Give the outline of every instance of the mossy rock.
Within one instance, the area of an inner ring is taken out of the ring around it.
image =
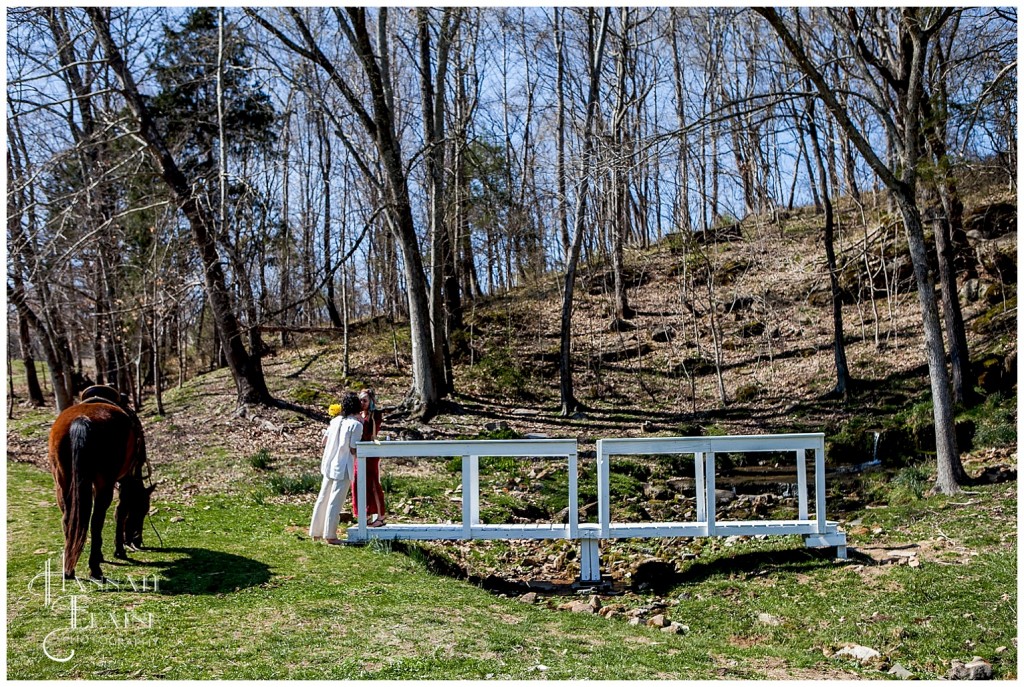
[[[755,321],[744,324],[741,328],[740,333],[741,337],[746,338],[760,337],[766,332],[766,326],[763,322]]]
[[[1008,333],[1016,329],[1017,301],[1016,293],[1003,302],[1002,298],[988,310],[977,317],[972,324],[971,327],[975,333],[989,335],[1004,332]]]
[[[726,285],[730,284],[752,267],[752,263],[744,259],[732,259],[724,262],[716,271],[717,282],[721,285]]]
[[[760,387],[756,384],[745,384],[738,387],[734,394],[734,400],[739,403],[746,403],[754,401],[760,396]]]
[[[1016,231],[1017,221],[1017,209],[1015,205],[1007,202],[999,202],[983,205],[973,208],[963,217],[963,227],[965,231],[984,239],[991,239]]]

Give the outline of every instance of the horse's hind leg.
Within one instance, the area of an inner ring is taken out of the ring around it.
[[[91,549],[89,561],[90,574],[93,578],[103,580],[103,575],[99,564],[103,561],[102,550],[102,531],[106,514],[113,497],[113,484],[96,489],[94,508],[91,523]]]

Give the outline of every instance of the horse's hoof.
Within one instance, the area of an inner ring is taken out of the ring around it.
[[[123,551],[115,551],[114,555],[116,559],[128,560],[128,557],[126,552],[122,550]]]
[[[71,580],[76,579],[76,575],[75,575],[74,571],[70,572],[65,572],[63,575],[64,580]]]

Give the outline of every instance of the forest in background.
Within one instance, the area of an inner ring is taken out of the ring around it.
[[[940,488],[951,491],[964,478],[952,429],[952,403],[973,403],[966,333],[959,308],[957,273],[968,250],[958,180],[966,173],[990,173],[1016,184],[1016,11],[1012,8],[757,10],[665,7],[612,9],[269,9],[37,8],[8,10],[8,289],[10,338],[29,371],[36,356],[46,361],[57,408],[65,407],[84,381],[113,383],[140,403],[151,394],[159,410],[163,388],[217,367],[230,367],[240,402],[273,403],[260,364],[269,330],[285,345],[293,331],[374,319],[408,326],[409,409],[427,419],[455,389],[451,358],[465,339],[464,316],[473,303],[521,284],[557,277],[562,311],[558,358],[562,411],[575,412],[573,316],[578,267],[608,263],[616,321],[633,318],[624,253],[668,237],[683,246],[683,266],[698,264],[707,247],[753,223],[767,228],[800,205],[815,206],[822,226],[821,263],[833,310],[836,399],[850,393],[842,319],[844,257],[860,236],[836,224],[836,203],[899,218],[892,240],[875,263],[863,252],[872,283],[852,291],[873,299],[893,292],[898,264],[908,268],[920,300],[934,406]],[[685,273],[691,295],[711,300],[727,276],[709,268]],[[721,349],[714,305],[707,311],[714,352]],[[32,398],[46,404],[39,386],[28,381]]]

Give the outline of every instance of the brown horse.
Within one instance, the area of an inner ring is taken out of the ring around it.
[[[150,497],[155,486],[144,487],[142,467],[147,466],[144,434],[139,420],[113,388],[96,386],[82,392],[83,402],[65,409],[54,423],[49,436],[49,462],[54,479],[58,504],[61,510],[65,540],[64,555],[64,578],[75,578],[75,567],[84,548],[91,513],[92,546],[89,561],[90,576],[102,580],[102,530],[106,513],[112,501],[115,483],[119,486],[120,498],[116,513],[115,557],[126,559],[125,544],[136,547],[142,546],[142,526],[150,505]]]

